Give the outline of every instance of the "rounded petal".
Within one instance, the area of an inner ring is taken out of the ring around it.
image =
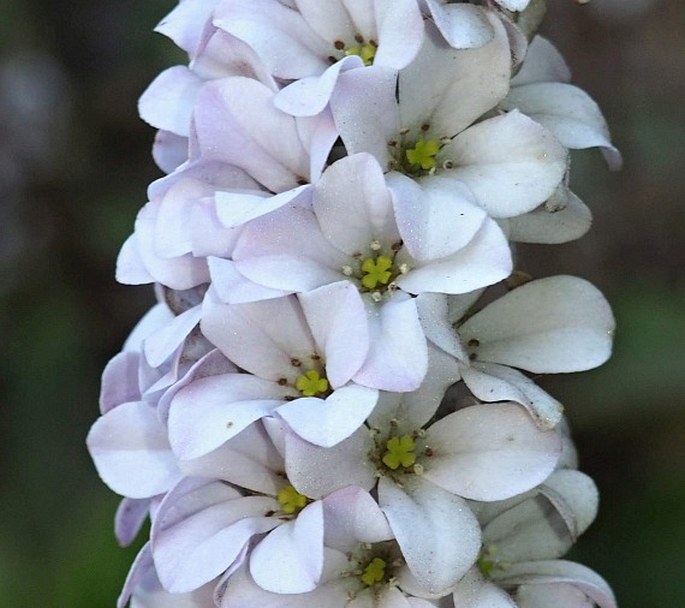
[[[197,75],[185,66],[178,65],[167,69],[160,73],[148,87],[139,99],[138,107],[141,118],[156,128],[168,131],[186,138],[189,134],[193,108],[196,96],[203,83]]]
[[[611,143],[608,127],[599,107],[583,90],[570,84],[554,82],[528,84],[514,87],[500,105],[506,111],[516,108],[552,132],[563,145],[572,149],[583,149],[591,147],[602,147],[611,169],[618,170],[622,164],[621,154]]]
[[[479,524],[464,500],[419,477],[405,476],[401,488],[386,476],[379,479],[379,503],[388,520],[410,570],[417,581],[425,590],[432,594],[448,591],[468,570],[475,563],[481,544]]]
[[[316,347],[299,304],[293,296],[242,304],[222,304],[210,290],[203,301],[202,333],[232,361],[242,368],[263,378],[275,381],[285,378],[294,381],[302,372],[292,362],[294,357],[307,357],[316,352]]]
[[[167,491],[180,477],[175,457],[171,451],[164,426],[159,421],[154,407],[144,402],[129,402],[118,406],[99,418],[92,426],[86,441],[90,453],[100,477],[113,491],[131,498],[147,498]]]
[[[465,183],[475,195],[478,202],[492,217],[509,217],[530,211],[548,199],[559,185],[567,169],[567,151],[549,131],[514,109],[507,114],[490,118],[469,128],[461,133],[442,149],[437,160],[447,159],[453,163],[455,168],[444,171],[441,175],[459,180]]]
[[[250,572],[255,581],[261,588],[271,592],[284,594],[303,593],[314,590],[323,572],[323,506],[318,500],[304,508],[294,520],[281,524],[253,548],[250,559]]]
[[[334,389],[346,384],[360,368],[365,360],[369,351],[369,331],[364,319],[366,312],[363,301],[356,287],[347,281],[341,281],[326,285],[308,293],[300,294],[299,298],[306,318],[320,353],[324,359],[327,378]]]
[[[273,382],[247,374],[236,373],[205,377],[196,380],[178,392],[172,400],[169,409],[169,440],[176,454],[181,458],[186,460],[199,457],[215,449],[239,433],[254,421],[269,414],[282,403],[285,395],[283,388]]]
[[[405,175],[394,172],[387,176],[388,184],[393,194],[393,203],[398,227],[404,246],[413,259],[424,262],[449,256],[466,246],[480,229],[487,217],[482,208],[478,207],[472,193],[462,183],[438,179],[426,180],[420,184]]]
[[[458,584],[454,591],[453,596],[454,605],[460,608],[518,608],[511,596],[491,582],[485,580],[481,573],[476,568],[472,568]]]
[[[399,113],[395,96],[397,72],[387,68],[373,66],[360,70],[349,71],[340,75],[337,86],[330,100],[330,105],[336,125],[349,155],[361,152],[367,152],[373,155],[382,167],[386,167],[391,159],[387,144],[399,130]]]
[[[324,400],[316,398],[300,398],[283,404],[276,410],[295,433],[313,444],[328,448],[336,445],[348,437],[364,424],[365,420],[373,409],[378,399],[378,391],[362,386],[351,384],[337,389]]]
[[[105,414],[109,410],[123,403],[140,400],[141,396],[138,381],[140,358],[139,352],[125,351],[119,353],[108,362],[102,374],[101,387],[99,401],[101,414]]]
[[[561,244],[577,239],[587,233],[592,224],[592,215],[590,209],[562,182],[549,200],[533,211],[515,217],[499,220],[510,241],[528,243]]]
[[[379,306],[371,302],[367,307],[370,342],[369,354],[361,369],[353,378],[354,382],[382,390],[402,392],[417,390],[424,378],[427,370],[428,356],[426,340],[419,319],[415,301],[404,294],[397,294]]]
[[[398,88],[399,94],[399,107],[402,126],[413,130],[413,135],[417,137],[423,124],[428,126],[425,136],[437,139],[455,136],[499,103],[508,92],[511,72],[511,58],[506,31],[499,19],[482,10],[482,14],[494,32],[492,39],[483,46],[462,50],[456,50],[448,46],[431,21],[426,21],[426,33],[423,46],[415,60],[400,72]]]
[[[375,484],[375,468],[368,459],[368,454],[374,445],[369,430],[362,426],[345,440],[330,448],[323,448],[305,441],[293,433],[286,433],[286,470],[289,481],[300,493],[311,498],[321,498],[335,491],[350,485],[354,485],[369,491]]]
[[[569,82],[571,78],[571,73],[563,57],[550,41],[537,34],[530,44],[522,67],[512,80],[512,85],[521,85],[536,82]]]
[[[348,56],[337,62],[325,70],[321,75],[311,76],[299,79],[290,84],[277,93],[273,101],[276,107],[293,116],[313,116],[322,112],[328,103],[340,73],[346,70],[363,67],[363,62],[359,56]]]
[[[375,158],[368,154],[361,153],[346,157],[332,164],[324,173],[314,189],[313,208],[324,235],[336,248],[350,256],[365,250],[375,238],[390,243],[400,239],[395,222],[391,198],[382,170]]]
[[[435,423],[426,431],[425,444],[431,451],[431,456],[421,457],[421,463],[425,468],[424,477],[443,488],[466,498],[484,501],[502,500],[529,490],[546,479],[554,469],[561,452],[561,441],[555,431],[541,431],[523,408],[515,404],[483,404],[465,408],[447,416]]]
[[[556,276],[530,282],[515,289],[477,313],[462,325],[459,331],[463,344],[475,340],[477,359],[509,365],[537,373],[561,373],[587,370],[604,363],[610,355],[615,322],[609,306],[602,294],[586,280],[570,276]]]
[[[504,234],[494,220],[487,217],[481,228],[467,245],[447,257],[419,263],[406,274],[400,276],[396,281],[398,286],[410,293],[439,292],[449,294],[458,294],[467,293],[495,283],[509,276],[513,267],[510,247]]]
[[[393,539],[393,535],[386,518],[375,500],[368,492],[357,486],[347,486],[328,495],[323,499],[325,531],[325,545],[345,553],[351,551],[357,543],[375,543]]]
[[[241,168],[273,192],[281,192],[297,187],[299,180],[309,178],[309,156],[300,138],[296,119],[278,110],[273,104],[273,91],[265,85],[253,79],[237,76],[213,81],[203,87],[198,96],[195,108],[194,123],[199,153],[204,159],[221,161]]]
[[[476,48],[486,44],[494,37],[494,30],[483,11],[479,8],[468,4],[445,4],[439,0],[426,0],[433,19],[441,33],[450,46],[457,49]]]
[[[565,608],[584,608],[587,604],[584,598],[575,596],[574,600],[566,604],[554,604],[555,591],[552,586],[559,586],[563,588],[559,590],[562,598],[569,595],[564,586],[573,586],[594,602],[601,608],[616,608],[617,604],[612,591],[606,581],[596,573],[583,565],[563,560],[522,562],[514,564],[501,575],[497,575],[497,582],[509,585],[525,585],[524,597],[530,593],[531,602],[526,604],[519,604],[528,608],[539,608],[550,606],[550,601],[555,605],[561,605]],[[537,593],[533,591],[532,587],[541,587]]]

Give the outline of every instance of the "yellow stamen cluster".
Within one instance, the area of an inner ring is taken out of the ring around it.
[[[415,440],[409,435],[404,435],[400,437],[393,437],[388,440],[386,444],[387,449],[382,458],[383,463],[392,470],[396,470],[401,466],[404,468],[412,467],[416,461],[416,456],[415,452],[416,446]]]
[[[329,387],[328,381],[325,377],[321,377],[319,373],[315,370],[311,370],[301,375],[296,379],[295,388],[300,391],[303,396],[308,397],[324,394],[328,391]]]
[[[277,499],[281,506],[283,512],[290,515],[298,512],[307,505],[308,501],[307,497],[299,493],[291,484],[280,489],[277,495]]]

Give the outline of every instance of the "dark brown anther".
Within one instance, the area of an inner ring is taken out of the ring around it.
[[[364,42],[364,38],[359,34],[356,34],[355,37],[356,43],[357,41],[360,45],[361,44]]]
[[[292,358],[291,361],[290,360],[292,366],[296,367],[300,367],[302,364],[302,362],[298,359],[296,358]]]
[[[421,130],[425,132],[429,130],[430,126],[430,125],[426,123],[426,124],[421,125]]]
[[[467,346],[474,348],[479,346],[480,344],[479,340],[474,338],[473,338],[468,341]]]
[[[288,382],[286,378],[279,378],[277,382],[280,386],[284,386],[287,385]]]
[[[334,43],[334,47],[338,50],[343,50],[345,47],[345,43],[339,40],[336,40]]]

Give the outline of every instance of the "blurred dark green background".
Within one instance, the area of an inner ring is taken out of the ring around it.
[[[3,0],[0,4],[0,530],[0,606],[112,607],[135,550],[116,547],[111,523],[118,500],[98,479],[84,447],[85,434],[97,414],[99,373],[153,298],[149,289],[118,286],[113,279],[115,256],[145,198],[146,184],[159,175],[148,153],[154,132],[136,117],[136,99],[158,71],[183,59],[170,42],[150,30],[175,3],[170,0],[96,2],[92,0]],[[623,172],[609,175],[596,151],[574,154],[575,191],[592,207],[596,221],[590,234],[579,242],[558,247],[533,247],[522,250],[521,268],[538,276],[564,272],[587,277],[602,289],[614,307],[618,322],[614,359],[599,370],[570,377],[544,378],[541,383],[566,404],[581,456],[582,468],[596,479],[602,494],[601,515],[572,555],[603,574],[614,587],[622,608],[684,606],[685,488],[685,238],[685,112],[685,3],[675,0],[594,0],[591,6],[578,7],[570,0],[553,0],[545,30],[566,56],[576,79],[602,106],[626,161]]]

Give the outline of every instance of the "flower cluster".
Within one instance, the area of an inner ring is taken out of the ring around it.
[[[571,83],[567,65],[549,41],[535,34],[544,2],[524,0],[452,2],[438,0],[182,0],[157,28],[188,53],[189,63],[160,73],[140,99],[140,115],[158,130],[152,154],[166,175],[155,182],[117,261],[117,278],[127,284],[155,283],[159,302],[141,321],[103,373],[100,417],[89,432],[88,447],[102,480],[123,498],[115,522],[117,540],[128,545],[150,518],[150,536],[130,569],[119,607],[254,608],[481,608],[558,606],[616,608],[611,590],[599,576],[582,565],[560,559],[596,516],[597,490],[579,470],[561,404],[535,384],[530,374],[577,372],[602,364],[610,354],[614,320],[604,297],[584,279],[564,275],[533,280],[514,268],[513,243],[562,243],[582,236],[591,225],[590,211],[569,188],[569,149],[599,147],[612,168],[621,164],[601,113],[589,96]]]

